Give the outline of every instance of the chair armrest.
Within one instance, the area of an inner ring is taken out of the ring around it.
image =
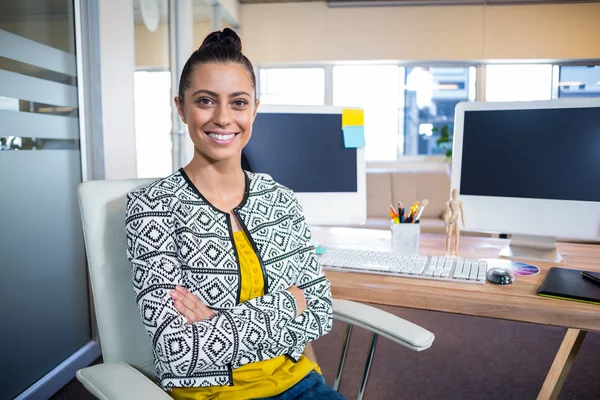
[[[84,386],[88,391],[98,398],[104,400],[129,400],[133,399],[156,400],[172,400],[172,398],[153,382],[144,375],[129,365],[124,363],[104,363],[78,370],[76,374],[77,378]]]
[[[428,349],[434,341],[434,334],[421,327],[385,311],[379,309],[365,304],[347,300],[333,299],[333,318],[368,330],[415,351],[420,351]]]

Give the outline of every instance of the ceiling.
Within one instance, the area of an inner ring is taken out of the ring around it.
[[[314,2],[325,2],[329,5],[333,6],[340,4],[350,5],[355,4],[358,6],[379,6],[383,5],[400,6],[433,6],[446,5],[450,6],[463,5],[483,5],[520,4],[566,3],[579,3],[600,2],[600,0],[238,0],[242,4],[275,3],[291,3]]]
[[[600,2],[600,0],[237,0],[242,4],[279,3],[324,2],[331,6],[342,5],[371,6],[383,5],[406,6],[466,5],[472,5],[527,4],[562,3],[571,3]],[[0,20],[8,20],[24,18],[66,18],[72,10],[72,0],[46,0],[42,1],[32,0],[20,0],[18,1],[0,1]],[[141,3],[150,4],[152,8],[158,9],[160,16],[160,21],[166,21],[168,14],[168,0],[134,0],[134,19],[136,23],[142,23],[141,8]],[[194,21],[207,21],[212,19],[212,7],[205,2],[194,0],[193,5]]]
[[[237,0],[242,4],[248,4],[269,3],[292,3],[311,2],[325,2],[322,0]]]
[[[325,2],[333,6],[337,4],[356,4],[361,6],[378,5],[416,6],[487,4],[491,5],[500,4],[528,4],[557,3],[600,2],[600,0],[593,1],[589,0],[237,0],[242,4],[273,3]],[[42,1],[32,0],[20,0],[18,1],[0,1],[0,20],[31,17],[52,18],[66,18],[72,8],[72,0],[46,0]],[[141,2],[146,2],[159,10],[161,21],[166,21],[168,13],[167,0],[134,0],[134,19],[136,23],[142,23],[141,10]],[[211,20],[212,14],[210,5],[203,1],[193,1],[194,21]]]

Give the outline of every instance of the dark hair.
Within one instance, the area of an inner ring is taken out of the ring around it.
[[[204,40],[202,44],[190,57],[187,61],[182,71],[179,86],[178,94],[180,101],[184,101],[184,91],[191,86],[191,74],[197,65],[209,63],[236,63],[244,66],[249,73],[253,88],[256,93],[256,79],[253,67],[250,61],[242,52],[242,46],[240,37],[234,31],[226,27],[223,31],[216,31],[209,34]]]

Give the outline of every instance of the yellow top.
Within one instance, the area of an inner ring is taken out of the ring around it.
[[[306,357],[302,355],[296,364],[284,355],[278,357],[244,365],[232,371],[233,386],[214,386],[194,388],[174,388],[170,395],[177,400],[206,400],[210,399],[229,400],[270,397],[281,393],[293,386],[313,370],[321,373],[320,368]],[[262,271],[257,256],[243,231],[234,232],[234,240],[239,259],[241,278],[241,287],[240,302],[244,302],[264,294],[264,283]]]

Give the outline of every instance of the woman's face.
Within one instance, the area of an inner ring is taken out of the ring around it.
[[[208,63],[197,66],[191,74],[191,83],[189,88],[185,90],[183,103],[176,96],[175,101],[181,118],[188,126],[189,133],[197,152],[210,162],[222,161],[234,158],[240,159],[242,149],[246,145],[252,134],[252,124],[256,116],[258,101],[254,96],[254,91],[248,71],[242,65],[235,63]]]

